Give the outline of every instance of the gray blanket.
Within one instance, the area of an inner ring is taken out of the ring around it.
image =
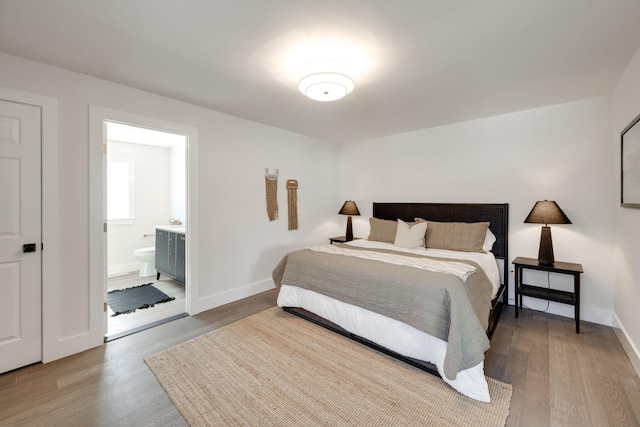
[[[323,253],[306,249],[288,253],[273,271],[273,279],[278,287],[283,283],[314,291],[345,303],[349,303],[400,321],[443,340],[448,343],[443,370],[446,377],[451,380],[455,379],[459,371],[472,367],[482,362],[489,343],[486,332],[492,292],[492,285],[483,270],[475,263],[467,261],[476,267],[476,271],[464,282],[453,275],[347,256]]]

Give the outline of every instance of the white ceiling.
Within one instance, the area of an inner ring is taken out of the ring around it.
[[[0,0],[0,51],[138,88],[265,124],[325,140],[346,143],[531,108],[609,94],[640,45],[640,0],[295,0]],[[316,59],[336,59],[350,63],[357,88],[342,100],[326,103],[309,100],[296,90],[300,67]]]

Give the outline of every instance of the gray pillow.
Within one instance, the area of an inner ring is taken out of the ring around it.
[[[469,252],[485,252],[483,246],[490,223],[488,222],[467,223],[461,222],[443,222],[427,221],[428,223],[426,234],[425,246],[428,248],[441,249]]]
[[[370,220],[370,233],[367,240],[384,242],[393,244],[395,240],[397,228],[397,221],[389,220],[385,220],[371,217]]]

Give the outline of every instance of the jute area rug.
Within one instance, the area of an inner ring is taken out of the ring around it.
[[[440,379],[274,307],[152,356],[145,361],[189,424],[193,426],[462,426],[504,426],[509,412],[512,387],[487,377],[492,403],[482,403],[459,394]]]

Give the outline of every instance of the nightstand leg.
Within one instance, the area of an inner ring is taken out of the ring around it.
[[[580,323],[580,276],[581,275],[578,274],[574,275],[574,276],[575,298],[576,296],[575,311],[576,331],[579,335]]]
[[[521,296],[519,296],[519,288],[521,280],[521,269],[517,266],[516,265],[515,272],[515,284],[514,288],[515,292],[515,298],[514,302],[515,308],[515,317],[518,318],[519,302],[519,297],[520,299],[520,305],[521,303]]]

